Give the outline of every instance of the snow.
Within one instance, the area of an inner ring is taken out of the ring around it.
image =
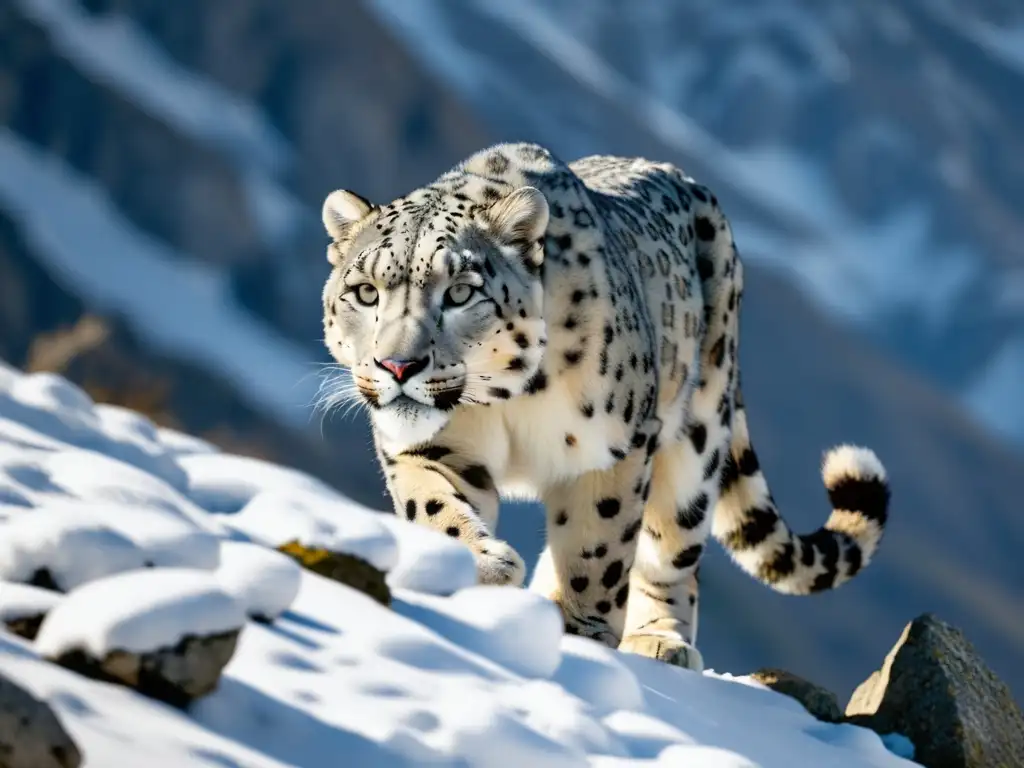
[[[554,603],[526,590],[507,590],[492,586],[474,586],[460,591],[446,599],[427,595],[405,594],[395,609],[398,613],[428,625],[451,641],[498,663],[520,676],[531,678],[548,678],[557,670],[560,659],[559,645],[563,632],[560,611]]]
[[[138,572],[121,573],[94,580],[74,590],[45,617],[35,642],[35,649],[45,657],[57,657],[72,650],[84,650],[99,659],[116,650],[141,653],[174,646],[186,636],[204,637],[241,629],[245,623],[245,614],[241,603],[223,589],[213,573],[191,568],[156,568]]]
[[[261,620],[272,620],[288,609],[298,592],[301,582],[301,568],[291,557],[268,548],[245,542],[225,541],[220,546],[220,560],[216,574],[222,587],[241,603],[249,617]]]
[[[168,428],[158,428],[157,437],[162,446],[171,454],[175,456],[184,456],[202,453],[218,453],[217,447],[202,439]]]
[[[37,373],[15,378],[9,388],[0,388],[0,418],[20,424],[8,433],[5,442],[21,446],[28,444],[45,450],[64,443],[82,448],[93,449],[112,458],[128,463],[178,488],[184,484],[184,472],[171,460],[162,454],[158,446],[143,434],[132,434],[127,430],[114,428],[112,414],[99,407],[94,407],[86,394],[73,384],[50,373]]]
[[[280,488],[299,489],[331,498],[338,498],[336,492],[318,480],[289,468],[278,466],[256,458],[226,454],[192,453],[180,457],[179,464],[186,473],[188,491],[191,498],[212,512],[233,513],[241,509],[259,493]]]
[[[277,547],[290,541],[296,541],[305,547],[325,549],[334,552],[358,556],[381,570],[387,571],[397,562],[398,550],[394,535],[380,519],[380,514],[351,502],[327,498],[320,494],[301,490],[286,491],[265,491],[256,496],[241,510],[229,519],[229,525],[241,533],[267,546]]]
[[[476,583],[476,568],[472,553],[465,547],[445,535],[428,528],[410,523],[401,517],[381,515],[380,520],[402,544],[398,551],[398,559],[387,574],[388,585],[394,589],[406,589],[428,594],[446,596]]]
[[[123,571],[144,568],[146,554],[129,539],[100,522],[57,513],[41,513],[35,511],[21,514],[4,524],[3,535],[0,539],[0,578],[10,581],[30,582],[41,572],[46,572],[59,589],[67,591],[92,580]]]
[[[25,584],[4,582],[0,581],[0,622],[9,622],[21,619],[36,617],[45,614],[62,601],[62,595],[49,590]]]
[[[912,765],[892,752],[906,753],[906,740],[882,738],[860,727],[819,723],[797,703],[741,675],[693,673],[563,634],[555,604],[525,590],[473,585],[469,551],[453,540],[366,509],[301,473],[228,455],[158,429],[147,443],[153,468],[173,464],[186,480],[179,489],[140,469],[122,446],[151,432],[126,412],[99,417],[88,423],[94,449],[73,446],[72,416],[97,410],[69,388],[50,400],[53,419],[39,420],[23,376],[0,366],[0,395],[23,417],[0,420],[0,480],[22,502],[0,524],[0,578],[24,582],[35,567],[47,567],[74,586],[66,596],[0,581],[0,614],[48,610],[34,644],[0,631],[0,672],[49,702],[92,765],[322,767],[326,755],[341,755],[352,765],[576,766],[691,765],[695,768]],[[238,646],[216,689],[183,712],[158,704],[125,687],[96,682],[44,659],[78,647],[100,656],[115,648],[145,652],[177,643],[182,637],[223,632],[242,627]],[[353,549],[387,570],[394,596],[390,608],[349,587],[304,570],[270,547],[295,537]]]

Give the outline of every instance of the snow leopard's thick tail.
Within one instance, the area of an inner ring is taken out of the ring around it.
[[[811,534],[796,534],[789,528],[777,508],[750,441],[746,413],[741,393],[738,357],[739,316],[743,284],[743,266],[732,239],[731,229],[709,189],[694,187],[698,208],[697,244],[703,267],[699,270],[706,302],[706,330],[702,351],[702,387],[695,395],[695,410],[708,408],[707,398],[714,398],[722,425],[730,428],[725,460],[720,463],[719,498],[714,509],[711,532],[743,570],[779,592],[804,595],[831,589],[850,579],[869,563],[881,540],[887,518],[890,491],[884,466],[870,449],[846,445],[834,448],[825,455],[822,474],[833,512],[823,527]]]
[[[825,456],[822,469],[823,479],[833,511],[823,527],[811,534],[795,534],[788,526],[777,509],[749,439],[746,414],[738,387],[733,417],[730,458],[724,464],[720,482],[720,495],[714,514],[712,534],[729,552],[735,562],[748,573],[779,592],[797,595],[810,594],[831,589],[850,579],[869,563],[881,540],[887,518],[890,493],[885,469],[875,454],[868,448],[844,445],[833,448]]]

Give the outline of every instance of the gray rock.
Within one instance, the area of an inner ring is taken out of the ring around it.
[[[149,697],[183,709],[194,700],[211,692],[217,687],[222,670],[232,658],[240,631],[237,630],[203,637],[189,636],[182,639],[177,645],[139,654],[116,649],[100,660],[79,649],[64,653],[52,660],[71,670],[92,678],[126,685]]]
[[[800,702],[808,712],[821,721],[833,723],[842,722],[843,714],[835,694],[825,688],[784,670],[772,668],[763,668],[752,673],[751,677],[777,692],[788,696]]]
[[[881,668],[857,688],[845,710],[849,722],[871,728],[881,734],[897,732],[907,736],[915,745],[915,761],[930,768],[1009,768],[1024,765],[1024,718],[1008,687],[992,672],[960,631],[930,614],[924,614],[908,624]]]
[[[20,686],[0,675],[0,768],[76,768],[83,762],[81,753],[48,704],[37,698]]]

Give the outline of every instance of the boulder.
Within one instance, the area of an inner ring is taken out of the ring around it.
[[[182,709],[192,701],[213,691],[217,686],[222,671],[234,654],[240,632],[236,630],[207,636],[187,636],[174,646],[141,653],[118,650],[111,651],[102,658],[97,658],[82,649],[73,649],[51,659],[67,668],[91,678],[126,685],[149,697]]]
[[[33,646],[42,657],[90,678],[126,685],[147,696],[181,708],[216,688],[222,671],[232,657],[246,620],[243,604],[223,589],[214,573],[198,569],[165,567],[126,572],[95,580],[73,590],[45,617]]]
[[[996,677],[960,631],[930,614],[924,614],[907,625],[897,643],[887,656],[882,667],[857,688],[846,708],[847,722],[868,727],[882,735],[897,732],[909,738],[915,746],[915,761],[930,768],[994,768],[1024,765],[1024,718],[1008,687]]]
[[[321,548],[303,546],[297,541],[292,541],[279,546],[278,550],[293,557],[305,568],[320,575],[359,590],[383,605],[389,606],[391,602],[391,593],[385,579],[385,573],[358,556],[336,552]]]
[[[82,756],[78,748],[66,731],[49,705],[12,681],[0,674],[0,768],[77,768],[82,762]]]
[[[776,692],[786,695],[798,701],[812,715],[823,722],[836,723],[843,721],[843,713],[838,703],[836,695],[829,690],[796,675],[780,669],[770,668],[763,668],[753,672],[750,676]]]

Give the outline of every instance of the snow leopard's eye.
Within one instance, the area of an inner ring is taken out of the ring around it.
[[[474,294],[476,289],[472,286],[464,283],[459,283],[450,287],[444,294],[444,305],[447,307],[457,307],[466,304]]]
[[[352,290],[359,304],[366,306],[373,306],[377,304],[379,296],[378,291],[374,286],[368,283],[363,283],[358,285]]]

